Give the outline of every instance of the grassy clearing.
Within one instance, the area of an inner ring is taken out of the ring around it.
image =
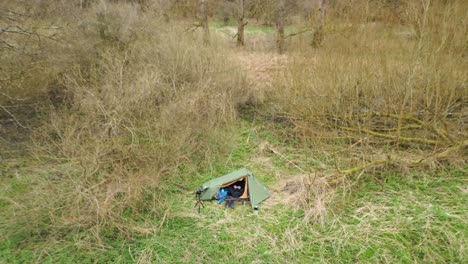
[[[262,35],[274,34],[275,30],[274,27],[269,26],[265,26],[254,24],[250,25],[250,23],[245,29],[245,33],[253,36],[258,35]],[[233,33],[229,30],[234,29],[232,30],[237,30],[237,25],[235,21],[232,21],[226,25],[222,22],[220,21],[216,21],[212,23],[211,23],[210,27],[214,29],[223,33]]]
[[[192,190],[204,181],[238,167],[249,163],[259,179],[273,190],[278,190],[281,181],[295,178],[296,170],[273,153],[264,153],[264,159],[271,159],[271,163],[251,163],[259,154],[260,142],[271,141],[274,137],[270,132],[245,124],[238,129],[236,142],[230,157],[198,175],[186,174],[163,189],[167,208],[162,217],[124,214],[124,219],[142,228],[152,227],[148,235],[129,238],[121,237],[109,229],[102,234],[101,245],[83,242],[84,233],[70,234],[60,238],[41,240],[42,234],[20,233],[3,240],[0,248],[3,260],[9,263],[28,261],[38,261],[47,263],[62,262],[139,262],[210,263],[221,260],[228,263],[243,262],[274,263],[295,262],[344,263],[355,262],[412,263],[416,262],[433,263],[463,263],[467,256],[464,246],[466,242],[467,213],[463,208],[467,201],[465,170],[448,169],[444,172],[431,175],[416,172],[394,175],[385,173],[379,176],[364,175],[350,193],[335,201],[323,224],[303,221],[305,210],[294,210],[291,204],[281,204],[272,199],[266,201],[258,216],[253,216],[249,205],[237,205],[235,210],[225,209],[223,205],[209,202],[199,216],[193,208],[194,199]],[[28,188],[26,184],[10,175],[9,188],[2,191],[12,197],[23,194]],[[290,153],[280,145],[272,143],[291,157],[301,153]],[[2,209],[12,205],[2,200]],[[24,173],[20,166],[20,176]]]

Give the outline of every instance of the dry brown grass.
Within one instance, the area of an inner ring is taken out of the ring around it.
[[[467,34],[466,19],[460,22],[461,12],[468,9],[464,1],[453,1],[449,3],[425,1],[409,1],[407,14],[402,15],[407,24],[398,26],[385,23],[349,23],[337,34],[329,33],[321,49],[315,50],[308,48],[297,41],[296,50],[292,45],[289,63],[283,74],[278,76],[273,110],[280,108],[278,115],[289,117],[293,124],[296,136],[304,142],[318,143],[324,141],[337,143],[362,144],[368,147],[367,155],[376,154],[375,146],[384,146],[388,149],[405,150],[424,150],[424,155],[428,154],[428,150],[434,151],[459,146],[463,148],[466,139],[467,119],[466,110],[468,65],[465,58],[467,50]],[[347,20],[330,17],[328,23],[328,30],[342,27]],[[456,160],[462,152],[450,153]],[[406,32],[414,32],[408,37]]]
[[[253,53],[238,51],[232,54],[233,58],[246,73],[249,87],[256,96],[257,102],[254,103],[262,104],[267,100],[271,92],[273,91],[274,79],[275,74],[282,71],[286,63],[287,57],[283,55],[279,55],[274,53],[268,52],[263,53],[259,52]]]
[[[58,59],[61,65],[51,68],[42,68],[32,73],[28,83],[44,77],[41,89],[31,89],[27,96],[32,101],[47,98],[41,103],[42,123],[33,129],[32,154],[43,163],[53,164],[54,168],[43,168],[43,172],[31,182],[32,191],[19,198],[18,217],[12,221],[34,223],[33,230],[42,225],[49,226],[48,230],[85,230],[100,244],[101,230],[115,230],[124,234],[134,233],[147,234],[156,230],[148,223],[137,228],[123,218],[141,214],[164,215],[164,200],[158,190],[163,182],[176,175],[182,165],[187,173],[210,163],[222,155],[229,140],[228,129],[237,116],[237,108],[249,100],[254,100],[243,73],[230,63],[216,42],[206,48],[196,34],[183,34],[183,28],[165,24],[150,16],[154,14],[143,14],[132,5],[108,3],[84,10],[75,10],[82,19],[77,23],[70,24],[63,30],[68,33],[55,44],[56,50],[40,50],[49,56],[44,65],[54,64]],[[14,56],[4,58],[13,65]],[[39,21],[47,21],[47,18],[35,18]],[[17,92],[15,96],[26,96]]]
[[[396,20],[393,12],[381,6],[369,13],[348,17],[345,11],[339,14],[331,12],[326,27],[324,45],[319,49],[310,49],[308,37],[291,40],[288,57],[270,61],[270,54],[241,56],[231,64],[231,55],[214,39],[210,47],[205,47],[197,34],[181,34],[185,30],[175,24],[165,24],[152,13],[143,14],[136,6],[124,4],[104,4],[81,10],[70,8],[54,9],[52,5],[30,17],[20,18],[28,30],[39,24],[45,26],[35,33],[46,36],[41,45],[29,35],[8,35],[8,40],[25,49],[1,53],[2,93],[0,105],[24,100],[39,110],[41,123],[34,127],[31,152],[44,166],[36,166],[28,179],[28,191],[8,200],[10,226],[20,226],[29,232],[38,231],[42,237],[81,230],[91,243],[104,247],[101,234],[111,231],[111,235],[136,233],[146,235],[159,232],[164,223],[155,227],[146,216],[138,225],[131,222],[140,215],[167,217],[165,197],[158,191],[182,170],[187,174],[208,165],[225,154],[230,138],[228,128],[236,119],[238,106],[247,102],[270,103],[269,111],[287,118],[293,129],[293,136],[306,146],[329,142],[349,145],[344,151],[324,154],[342,160],[345,166],[358,167],[342,174],[303,175],[281,182],[272,201],[278,197],[281,202],[304,211],[305,223],[323,223],[336,196],[334,184],[347,182],[343,175],[370,169],[363,164],[388,166],[389,155],[410,161],[429,160],[437,165],[441,161],[466,162],[467,98],[467,22],[465,17],[466,3],[460,0],[447,3],[433,2],[425,8],[425,1],[408,1],[407,14],[399,13]],[[253,229],[253,237],[265,237],[280,252],[291,252],[304,246],[298,226],[287,226],[282,244],[265,229]],[[145,264],[154,258],[152,249],[145,249],[137,261]],[[371,204],[358,212],[380,213]],[[278,222],[279,216],[261,215],[270,223]],[[218,228],[227,224],[220,220],[212,226]],[[256,240],[250,239],[246,245],[254,248]],[[48,14],[61,14],[55,22]],[[344,229],[338,236],[345,237],[349,230]],[[66,26],[58,28],[48,26],[55,23]],[[48,38],[56,34],[60,37],[56,40]],[[240,222],[235,216],[228,221]],[[395,20],[403,23],[395,27]],[[246,77],[240,67],[246,68]]]
[[[283,178],[272,190],[273,195],[266,204],[266,208],[270,208],[272,206],[282,205],[295,210],[302,210],[304,213],[303,220],[307,223],[314,223],[323,224],[329,212],[331,205],[336,197],[336,187],[329,185],[329,178],[333,178],[333,175],[325,175],[322,173],[313,173],[315,174],[294,175]]]

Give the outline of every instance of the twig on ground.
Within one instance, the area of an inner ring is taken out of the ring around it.
[[[427,144],[432,145],[443,145],[443,143],[439,141],[421,138],[417,138],[401,137],[397,138],[397,136],[386,134],[381,133],[366,129],[360,128],[358,129],[346,127],[340,127],[340,129],[353,132],[359,132],[382,138],[397,140],[397,139],[403,142],[411,142]]]
[[[300,31],[292,33],[289,34],[284,37],[284,39],[285,39],[298,35],[311,31],[313,30],[310,28],[308,29],[307,29]]]
[[[183,31],[185,33],[189,31],[194,31],[199,28],[203,26],[202,25],[201,23],[193,23],[191,27],[188,28]]]
[[[29,128],[25,126],[20,122],[19,121],[7,108],[1,105],[0,104],[0,108],[2,108],[7,114],[11,116],[16,123],[21,127],[25,129],[29,129]]]
[[[395,163],[405,164],[412,167],[436,161],[441,160],[448,158],[451,153],[455,152],[460,151],[468,147],[468,140],[464,140],[464,141],[458,144],[453,146],[446,149],[441,152],[423,158],[417,159],[408,160],[400,158],[394,157],[388,157],[387,159],[383,159],[375,160],[359,166],[350,169],[344,170],[340,170],[337,166],[336,168],[343,176],[336,180],[331,183],[336,183],[346,177],[352,174],[363,171],[369,168],[374,166],[386,164]]]
[[[305,170],[303,169],[295,163],[287,158],[278,151],[273,148],[273,147],[268,144],[267,145],[270,150],[271,151],[275,154],[277,155],[284,160],[287,161],[287,162],[295,167],[300,170],[300,171],[305,173]]]

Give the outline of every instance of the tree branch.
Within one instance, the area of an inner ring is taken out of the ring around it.
[[[199,28],[203,26],[202,25],[201,23],[196,23],[192,24],[192,26],[188,28],[183,31],[185,33],[189,31],[194,31]]]
[[[18,120],[9,110],[8,112],[8,109],[1,105],[0,104],[0,108],[2,108],[6,113],[10,115],[17,124],[21,127],[26,129],[30,129],[29,128],[25,126],[20,122]]]
[[[311,29],[307,29],[297,32],[289,34],[283,38],[285,38],[285,39],[301,34],[311,31],[313,30]]]
[[[11,100],[20,101],[24,101],[27,99],[22,99],[14,98],[2,92],[0,92],[0,94],[6,97]]]
[[[416,138],[402,137],[397,138],[397,136],[386,134],[381,133],[366,129],[361,128],[357,129],[346,127],[340,127],[340,129],[348,131],[357,132],[367,133],[367,134],[382,138],[396,140],[398,139],[403,142],[413,142],[426,144],[433,145],[442,145],[442,142],[441,142],[434,140],[420,138]]]
[[[375,160],[359,166],[346,170],[342,170],[336,169],[344,176],[336,180],[332,183],[336,183],[338,182],[347,176],[364,170],[371,167],[384,164],[397,163],[407,164],[410,166],[417,166],[422,164],[444,159],[448,158],[450,154],[460,151],[468,147],[468,140],[464,140],[458,144],[450,147],[446,149],[441,152],[419,159],[407,160],[399,158],[392,157],[388,157],[388,159]]]

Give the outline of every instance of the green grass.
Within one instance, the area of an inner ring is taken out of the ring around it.
[[[150,214],[136,219],[130,214],[124,215],[128,220],[146,227],[150,226],[152,233],[146,236],[121,237],[113,230],[105,230],[101,247],[94,238],[86,238],[79,234],[59,235],[23,232],[21,226],[1,225],[0,263],[22,263],[26,262],[57,263],[126,263],[140,261],[144,263],[356,263],[466,263],[467,210],[466,169],[449,168],[445,171],[431,175],[418,172],[390,175],[385,174],[376,176],[364,175],[351,193],[339,197],[323,225],[304,222],[302,210],[296,211],[284,205],[265,203],[258,216],[253,215],[249,205],[237,205],[235,211],[213,202],[205,203],[206,207],[199,215],[194,209],[194,190],[205,181],[247,164],[261,181],[274,188],[282,177],[299,173],[276,155],[268,152],[260,152],[258,148],[261,142],[268,141],[290,158],[310,160],[306,151],[287,147],[285,143],[278,140],[269,128],[255,129],[248,122],[242,122],[239,126],[232,150],[229,156],[197,174],[182,171],[180,178],[164,188],[167,210],[163,217],[156,218]],[[11,172],[18,170],[20,175],[29,170],[27,162],[3,166],[2,196],[15,197],[29,190],[22,179],[13,177]],[[252,159],[261,155],[272,160],[272,167],[252,162]],[[12,204],[0,199],[0,209],[5,212]],[[14,235],[5,236],[11,228],[18,228]],[[310,161],[303,166],[315,163]],[[280,178],[274,177],[275,172]],[[7,218],[2,215],[0,220]]]
[[[268,26],[257,24],[250,23],[245,26],[244,31],[246,36],[249,37],[269,35],[272,35],[276,34],[276,28],[273,26]],[[233,30],[237,33],[237,21],[231,19],[226,26],[223,21],[212,21],[210,24],[210,30],[215,32],[219,32],[230,35],[234,35]],[[293,34],[299,32],[307,33],[310,34],[310,32],[302,32],[307,28],[291,25],[285,27],[285,35]]]
[[[258,25],[254,24],[248,24],[245,28],[245,34],[254,36],[255,35],[267,35],[272,34],[276,31],[274,27]],[[233,28],[237,31],[237,22],[232,20],[231,20],[226,27],[222,21],[215,21],[210,24],[211,29],[215,31],[226,33],[230,34],[231,33],[229,29],[227,28]]]
[[[461,189],[465,182],[463,170],[452,170],[448,172],[431,176],[415,174],[405,175],[386,175],[382,185],[377,184],[373,178],[365,179],[344,211],[340,213],[323,227],[318,229],[322,235],[318,237],[312,237],[322,242],[312,244],[311,248],[314,256],[322,255],[325,260],[331,261],[334,255],[339,262],[347,263],[351,262],[420,263],[465,263],[467,256],[464,248],[466,241],[467,214],[464,208],[467,202],[466,192]]]

